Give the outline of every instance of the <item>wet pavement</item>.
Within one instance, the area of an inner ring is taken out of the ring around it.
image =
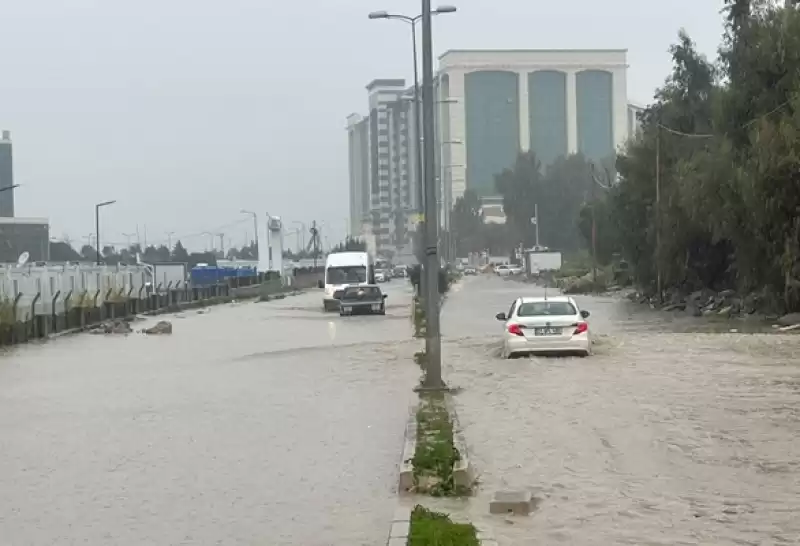
[[[403,442],[402,433],[419,372],[411,357],[417,345],[411,340],[410,290],[406,282],[394,281],[388,286],[387,317],[342,317],[322,312],[320,291],[266,303],[243,303],[159,318],[135,325],[138,329],[165,318],[174,324],[173,336],[74,336],[14,349],[0,356],[0,543],[21,546],[92,544],[135,545],[251,545],[290,546],[373,545],[383,542],[395,508],[397,471]]]
[[[449,297],[443,312],[445,372],[449,384],[465,388],[455,399],[481,485],[477,497],[468,501],[428,501],[490,530],[501,545],[780,545],[800,542],[800,336],[732,333],[692,333],[693,329],[726,331],[736,327],[714,326],[653,312],[615,298],[578,297],[579,305],[592,313],[589,320],[597,342],[593,358],[533,358],[506,360],[499,359],[501,326],[493,316],[508,309],[515,296],[540,292],[536,287],[490,277],[466,278]],[[488,516],[488,502],[498,489],[532,489],[540,502],[535,514],[525,519]]]

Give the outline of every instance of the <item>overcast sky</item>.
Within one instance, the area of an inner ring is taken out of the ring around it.
[[[15,152],[17,216],[50,217],[53,237],[70,236],[75,244],[94,231],[94,204],[108,199],[119,201],[103,215],[103,240],[125,242],[124,233],[147,232],[149,244],[165,241],[170,230],[190,248],[203,249],[209,240],[200,233],[224,231],[236,246],[252,235],[252,222],[238,212],[244,208],[283,217],[286,222],[324,220],[330,242],[343,238],[346,228],[348,183],[345,116],[366,110],[365,84],[375,78],[411,78],[409,27],[393,21],[369,21],[366,13],[383,8],[414,15],[421,8],[417,0],[0,0],[0,128],[12,130]],[[450,0],[460,11],[435,20],[436,55],[450,48],[628,48],[628,100],[647,104],[670,69],[668,50],[681,26],[687,29],[702,51],[713,57],[721,34],[720,0],[570,0]]]

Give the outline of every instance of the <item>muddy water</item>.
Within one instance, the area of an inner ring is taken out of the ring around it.
[[[384,540],[395,506],[396,471],[403,443],[402,432],[418,371],[411,361],[409,290],[392,282],[386,317],[343,317],[322,314],[319,293],[272,302],[211,308],[207,314],[191,312],[173,318],[174,335],[161,337],[81,335],[18,348],[0,359],[0,544],[66,546],[75,544],[152,545],[192,544],[326,546],[340,544],[373,546]]]
[[[457,513],[491,529],[501,545],[554,544],[585,545],[725,545],[800,544],[800,336],[688,333],[685,321],[676,328],[676,321],[627,306],[612,299],[580,298],[582,307],[591,311],[590,324],[598,339],[595,357],[587,359],[562,358],[498,359],[500,324],[493,319],[497,312],[506,311],[514,297],[533,288],[490,278],[470,279],[450,297],[444,309],[445,350],[449,383],[466,388],[456,399],[482,485],[476,500],[446,504]],[[497,489],[531,489],[541,503],[532,517],[508,519],[488,515],[488,501]]]

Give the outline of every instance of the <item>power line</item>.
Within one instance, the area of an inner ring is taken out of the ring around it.
[[[672,134],[679,136],[690,138],[713,138],[720,135],[701,133],[688,133],[674,129],[657,122],[656,126]],[[762,115],[756,117],[741,125],[739,128],[744,129],[766,118],[775,113],[784,107],[790,104],[792,99],[787,99],[776,107]]]

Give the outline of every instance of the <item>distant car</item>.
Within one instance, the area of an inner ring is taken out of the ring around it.
[[[495,273],[499,276],[506,276],[511,275],[511,268],[509,265],[505,264],[501,264],[496,266],[495,267]]]
[[[477,271],[475,268],[471,267],[465,267],[463,271],[463,274],[466,275],[477,275]]]
[[[398,278],[403,278],[407,276],[407,268],[404,266],[397,266],[393,269],[392,274],[392,276]]]
[[[381,283],[388,282],[390,279],[388,272],[385,270],[376,270],[375,275],[375,280],[377,283]]]
[[[382,293],[381,289],[376,285],[361,285],[359,286],[350,286],[345,289],[339,301],[340,305],[340,316],[347,316],[359,314],[372,314],[385,315],[385,300],[388,296]]]
[[[573,298],[566,296],[554,297],[523,297],[515,300],[507,313],[497,313],[496,319],[505,323],[503,337],[503,358],[510,358],[522,354],[539,353],[551,354],[566,353],[574,353],[583,356],[591,356],[591,340],[588,321],[589,311],[581,310]]]
[[[524,270],[521,266],[515,265],[511,264],[513,265],[509,265],[509,274],[512,275],[518,275],[522,274]]]

